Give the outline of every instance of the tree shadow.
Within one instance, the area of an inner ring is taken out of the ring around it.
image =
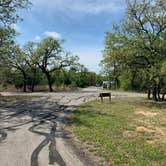
[[[156,109],[154,108],[159,109],[166,109],[166,101],[161,102],[157,102],[152,100],[145,99],[141,99],[137,101],[134,101],[134,104],[140,106],[140,105],[143,106],[147,107],[153,109],[151,108]]]
[[[47,162],[52,164],[57,163],[62,166],[66,165],[63,159],[63,158],[56,149],[56,138],[61,137],[59,138],[70,139],[70,138],[61,128],[57,128],[57,123],[64,123],[65,121],[66,116],[60,117],[61,112],[62,113],[66,115],[68,112],[69,107],[71,107],[71,105],[69,106],[61,105],[58,101],[54,102],[53,101],[49,101],[48,98],[41,98],[38,100],[23,100],[17,101],[13,103],[9,102],[1,103],[0,108],[0,145],[7,137],[8,132],[14,132],[20,128],[18,127],[21,127],[28,124],[33,124],[27,129],[31,132],[41,136],[44,136],[45,138],[36,148],[33,152],[31,158],[31,166],[38,166],[38,158],[39,154],[44,147],[48,144],[50,144],[49,147],[49,161]]]

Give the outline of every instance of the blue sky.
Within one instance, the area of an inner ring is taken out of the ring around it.
[[[32,0],[33,5],[31,9],[25,10],[20,12],[20,15],[23,19],[23,21],[18,23],[15,26],[16,30],[21,34],[17,38],[18,42],[22,45],[28,41],[39,41],[43,38],[47,36],[51,36],[58,39],[64,39],[65,41],[64,45],[63,45],[65,49],[72,52],[80,57],[80,62],[93,71],[99,72],[100,69],[99,64],[102,57],[101,51],[104,47],[104,33],[111,30],[112,25],[121,21],[124,15],[125,7],[125,0],[48,0]]]

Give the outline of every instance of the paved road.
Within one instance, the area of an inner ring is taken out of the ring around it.
[[[100,91],[99,88],[89,87],[79,92],[57,93],[34,93],[33,95],[38,97],[33,99],[29,101],[19,101],[12,103],[5,103],[0,105],[0,165],[5,166],[85,166],[92,165],[91,161],[86,156],[78,155],[69,143],[70,139],[63,129],[67,118],[71,112],[76,106],[80,104],[97,98]],[[113,97],[130,97],[144,96],[143,94],[129,93],[113,92]],[[2,95],[31,95],[33,94],[15,93],[2,93]]]

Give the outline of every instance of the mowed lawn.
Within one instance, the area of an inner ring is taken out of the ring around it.
[[[84,148],[91,152],[96,156],[98,156],[98,165],[119,166],[123,165],[128,166],[166,166],[166,103],[157,103],[141,98],[118,98],[112,100],[111,104],[106,100],[103,104],[99,101],[95,101],[84,104],[75,110],[70,120],[68,129],[72,132],[75,138],[81,142]]]

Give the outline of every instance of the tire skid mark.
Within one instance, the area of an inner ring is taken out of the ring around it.
[[[23,126],[32,122],[32,120],[19,124],[15,125],[2,128],[0,130],[11,130],[18,127]]]
[[[28,121],[22,124],[15,125],[2,128],[0,128],[0,143],[7,138],[7,132],[4,131],[7,130],[15,130],[13,129],[21,126],[23,126],[32,122],[33,121]]]
[[[31,156],[31,166],[39,166],[38,159],[40,153],[43,148],[50,142],[49,149],[49,164],[52,164],[57,163],[61,166],[66,166],[66,165],[63,159],[59,153],[56,149],[56,142],[55,137],[56,127],[57,125],[55,121],[53,125],[51,128],[50,133],[45,133],[40,131],[36,131],[35,128],[36,127],[40,125],[45,122],[41,121],[43,122],[39,122],[39,123],[34,125],[29,128],[29,131],[35,133],[39,135],[42,135],[46,137],[38,146],[33,152]]]
[[[33,152],[31,156],[31,166],[39,166],[38,159],[39,154],[42,149],[49,143],[49,141],[47,138],[43,140],[39,145]]]
[[[66,166],[66,164],[63,159],[59,153],[56,149],[56,144],[55,135],[57,124],[58,123],[55,123],[51,130],[50,134],[51,138],[50,136],[50,142],[51,142],[49,146],[49,164],[53,164],[52,165],[56,162],[57,163],[61,166]]]
[[[23,116],[25,112],[30,112],[30,110],[22,110],[16,113],[11,114],[5,117],[4,120],[7,120],[11,118],[12,117],[13,118],[18,116],[19,115],[23,114]]]
[[[7,138],[7,134],[4,130],[0,129],[0,142],[6,139]]]
[[[72,108],[74,104],[75,107],[75,102],[73,105],[69,104],[74,101],[80,100],[84,102],[92,97],[97,96],[95,95],[81,95],[81,94],[79,96],[69,97],[64,95],[60,95],[59,98],[52,100],[52,96],[42,98],[38,103],[37,103],[33,101],[26,103],[23,104],[24,106],[20,107],[20,104],[15,105],[16,109],[18,107],[19,111],[17,111],[14,113],[2,117],[5,122],[5,120],[9,120],[12,118],[18,117],[22,115],[27,115],[31,117],[31,120],[26,121],[26,122],[7,127],[0,129],[0,143],[2,142],[1,141],[6,139],[7,135],[6,130],[11,130],[17,127],[22,126],[26,124],[32,124],[32,125],[28,130],[33,133],[37,134],[44,137],[43,141],[36,147],[31,155],[31,166],[39,166],[39,155],[43,148],[47,146],[48,145],[49,152],[48,155],[48,160],[49,158],[48,164],[53,165],[56,163],[60,166],[66,166],[66,164],[64,160],[63,161],[63,156],[61,156],[56,147],[56,135],[55,137],[57,126],[57,121],[61,121],[65,119],[61,118],[61,115],[58,114],[59,112],[66,113],[68,106],[69,108],[68,104],[72,106]],[[37,127],[41,125],[41,129],[43,124],[49,124],[51,129],[50,128],[49,132],[44,132],[42,131],[38,128]],[[42,112],[39,111],[40,109],[39,108],[47,110]],[[22,109],[26,106],[27,108],[23,110]],[[51,108],[50,107],[50,103],[51,105],[52,103]],[[55,113],[55,109],[57,110]]]

